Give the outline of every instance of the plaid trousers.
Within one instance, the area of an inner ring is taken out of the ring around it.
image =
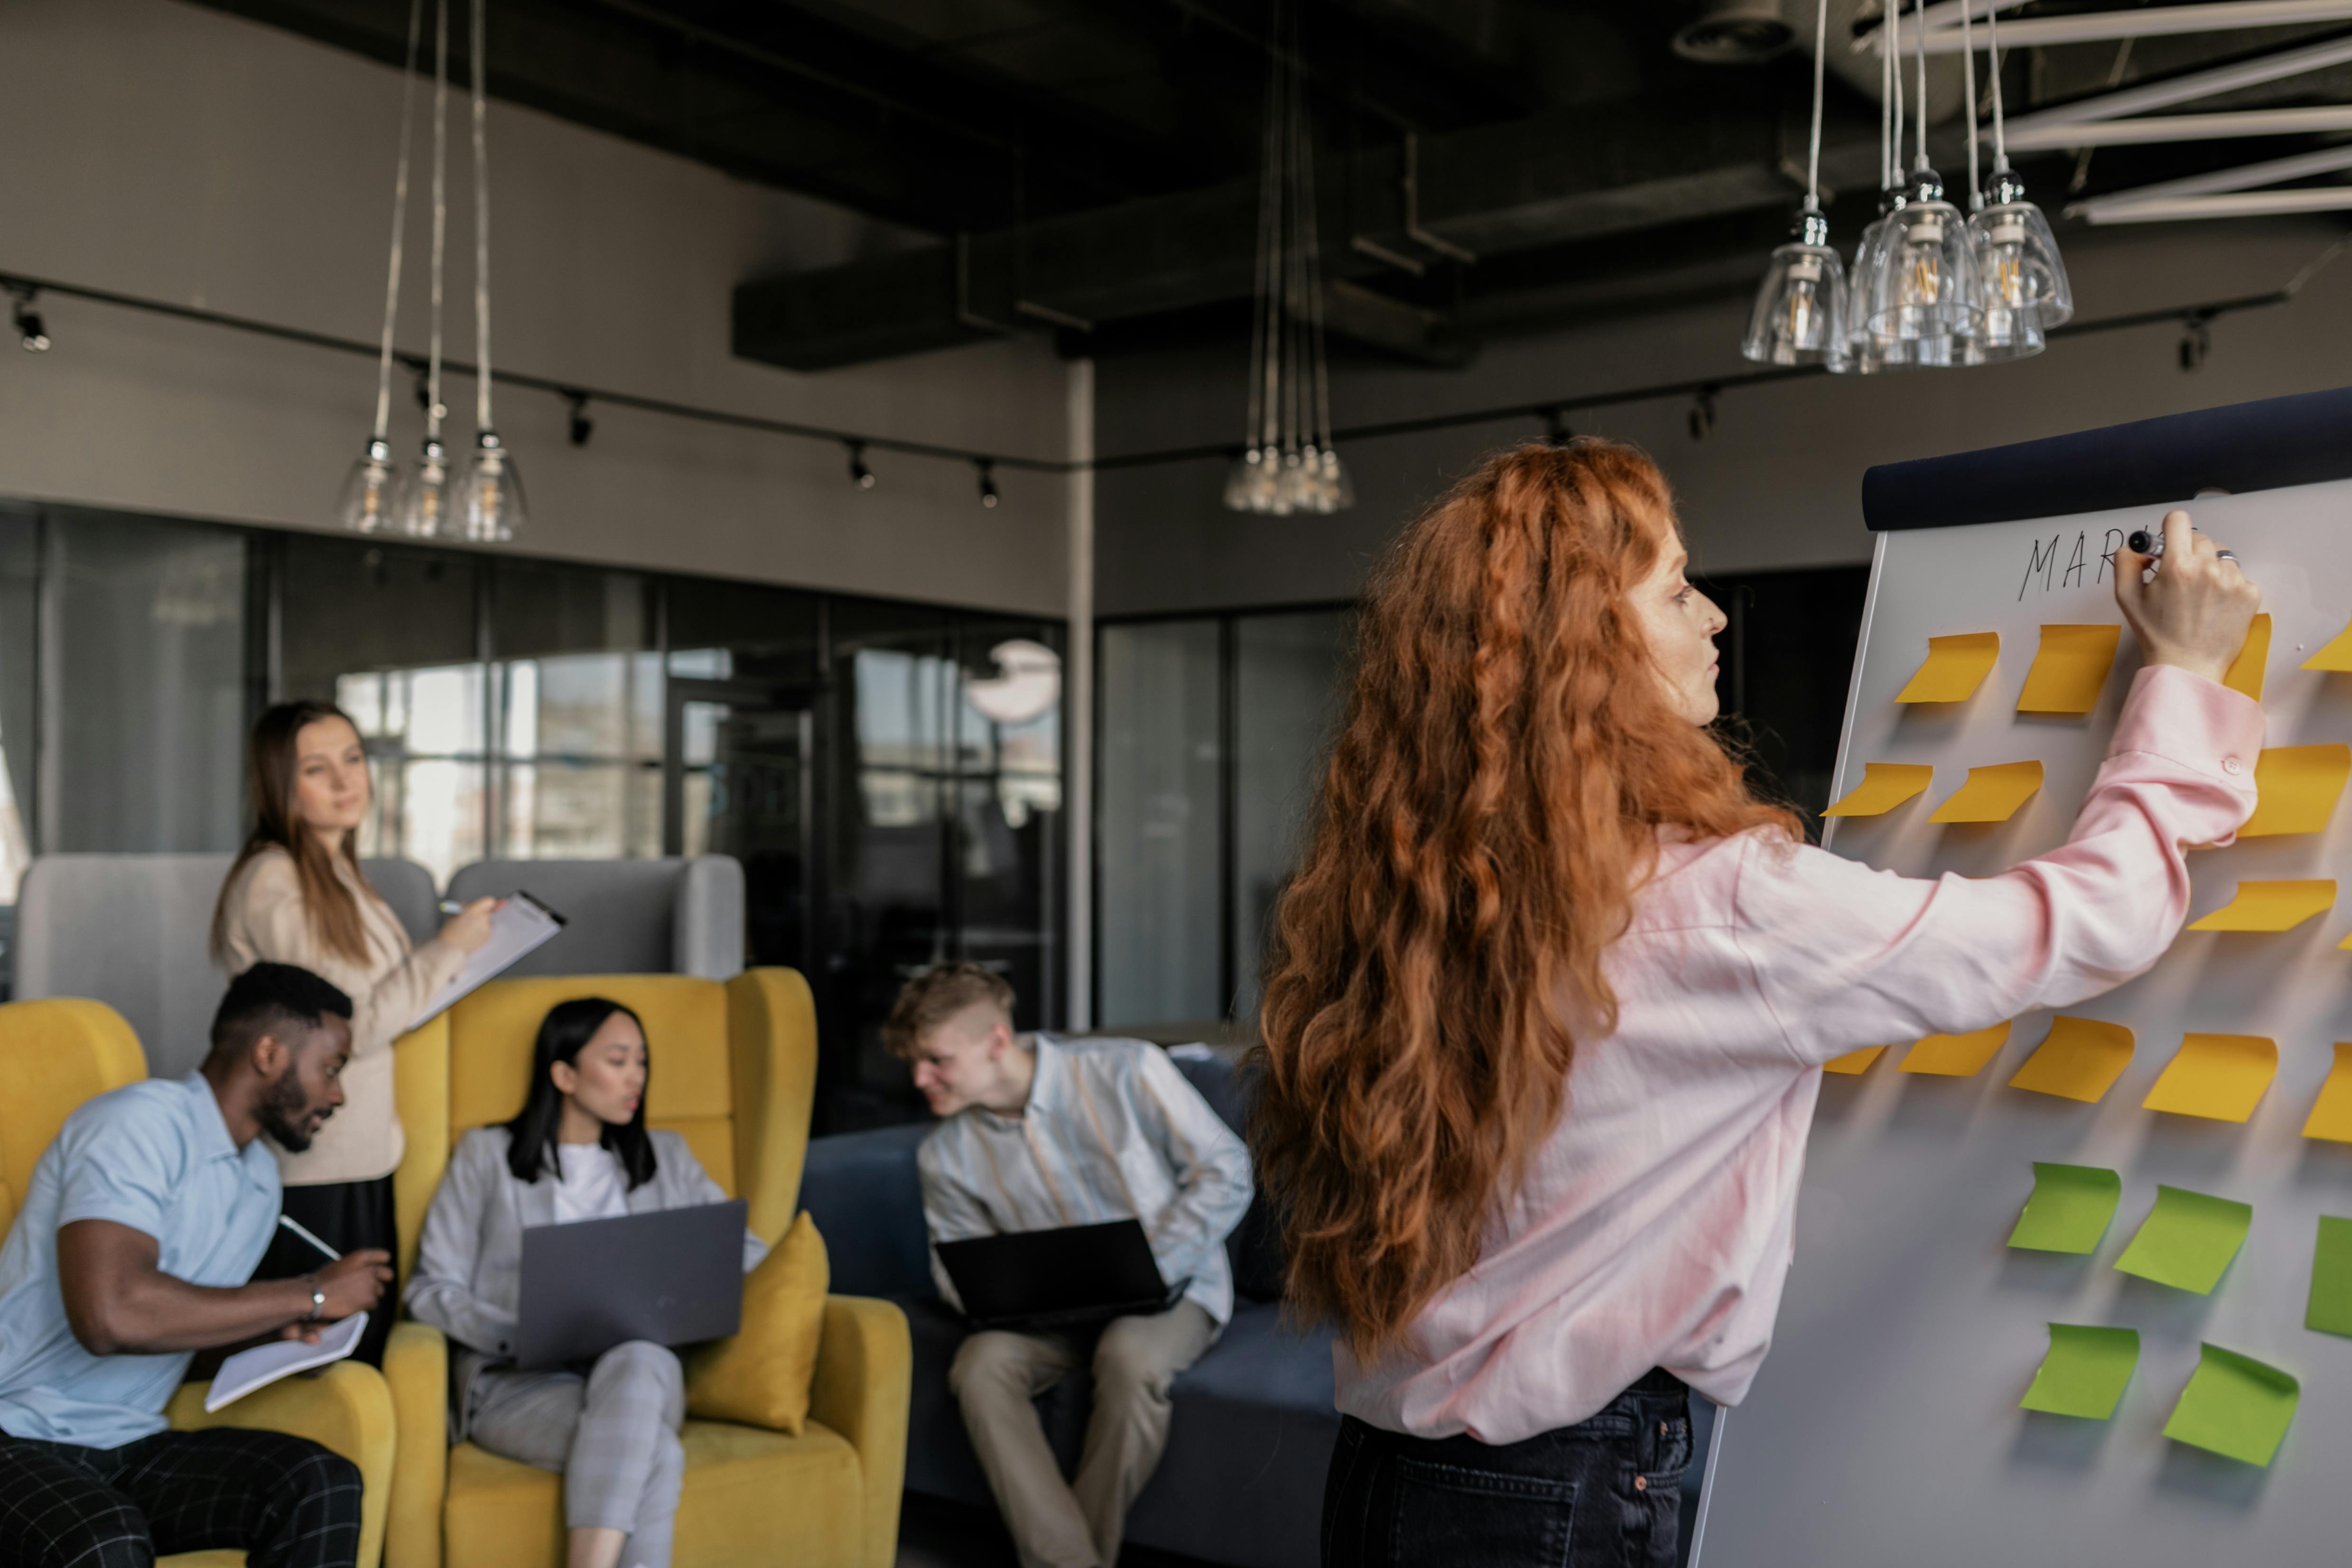
[[[626,1535],[621,1568],[669,1568],[674,1524],[682,1489],[684,1455],[677,1431],[684,1417],[684,1375],[677,1354],[658,1344],[632,1340],[605,1352],[588,1370],[485,1371],[475,1381],[469,1436],[483,1449],[563,1475],[567,1527],[617,1529]]]
[[[352,1462],[308,1439],[275,1431],[220,1427],[194,1431],[165,1431],[110,1450],[0,1436],[0,1568],[147,1568],[158,1555],[213,1549],[244,1549],[250,1568],[352,1568],[358,1553],[362,1486]]]

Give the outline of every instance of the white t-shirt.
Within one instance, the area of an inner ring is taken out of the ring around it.
[[[625,1216],[627,1178],[616,1155],[600,1145],[557,1145],[559,1177],[554,1195],[554,1218],[557,1223]]]

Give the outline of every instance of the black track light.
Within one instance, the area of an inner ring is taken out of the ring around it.
[[[1546,444],[1557,447],[1565,446],[1575,438],[1575,434],[1567,423],[1562,410],[1555,405],[1543,411],[1546,423]]]
[[[1696,394],[1687,419],[1690,438],[1695,442],[1704,441],[1715,427],[1717,415],[1716,403],[1716,389],[1710,387]]]
[[[565,398],[569,407],[569,437],[571,444],[576,447],[585,447],[594,433],[594,423],[587,411],[588,399],[583,393],[565,393]]]
[[[2183,371],[2193,372],[2201,368],[2210,350],[2210,336],[2207,318],[2193,314],[2184,319],[2183,334],[2179,346],[2179,365]]]
[[[999,505],[1000,493],[993,476],[993,459],[980,459],[976,464],[978,474],[978,490],[980,504],[985,508],[993,509]]]
[[[33,307],[36,296],[33,290],[15,291],[15,300],[12,311],[12,322],[20,338],[20,346],[26,352],[46,352],[52,346],[42,318]]]
[[[877,477],[865,461],[866,442],[851,441],[845,444],[848,456],[848,475],[853,484],[861,490],[874,488]]]

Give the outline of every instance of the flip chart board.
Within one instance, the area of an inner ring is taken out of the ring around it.
[[[2227,409],[1873,472],[1864,488],[1876,550],[1832,800],[1896,767],[1934,771],[1918,795],[1827,824],[1831,852],[1907,875],[1990,875],[2062,843],[2102,761],[2141,655],[2127,627],[2084,704],[2100,639],[2055,628],[2116,625],[2113,551],[2176,505],[2235,551],[2263,591],[2268,645],[2231,684],[2263,692],[2267,754],[2238,764],[2280,781],[2270,833],[2190,853],[2189,918],[2232,912],[2178,938],[2154,970],[2105,995],[2015,1017],[1984,1068],[1965,1075],[1903,1071],[1908,1043],[1822,1079],[1777,1338],[1748,1399],[1718,1427],[1695,1559],[1701,1568],[1935,1568],[2064,1561],[2072,1568],[2342,1562],[2352,1526],[2341,1457],[2352,1448],[2352,1241],[2321,1218],[2352,1212],[2352,803],[2341,800],[2352,713],[2352,391]],[[1985,821],[1934,821],[1972,769],[2038,762],[2041,787]],[[1944,638],[1999,657],[1962,701],[1898,702]],[[2081,1252],[2011,1242],[2034,1200],[2049,1222],[2061,1197],[2084,1211],[2050,1233]],[[2121,1182],[2111,1222],[2092,1186],[2107,1171]],[[2020,705],[2038,660],[2044,690]]]

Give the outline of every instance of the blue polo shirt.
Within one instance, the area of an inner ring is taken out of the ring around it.
[[[193,1284],[216,1287],[246,1284],[268,1248],[281,1204],[276,1157],[257,1137],[240,1153],[231,1138],[210,1085],[199,1071],[181,1080],[140,1082],[95,1098],[74,1111],[40,1158],[0,1257],[0,1431],[17,1437],[108,1449],[164,1430],[163,1408],[184,1376],[194,1353],[96,1357],[76,1340],[68,1325],[58,1276],[56,1237],[64,1225],[96,1218],[130,1226],[157,1239],[160,1270]]]

